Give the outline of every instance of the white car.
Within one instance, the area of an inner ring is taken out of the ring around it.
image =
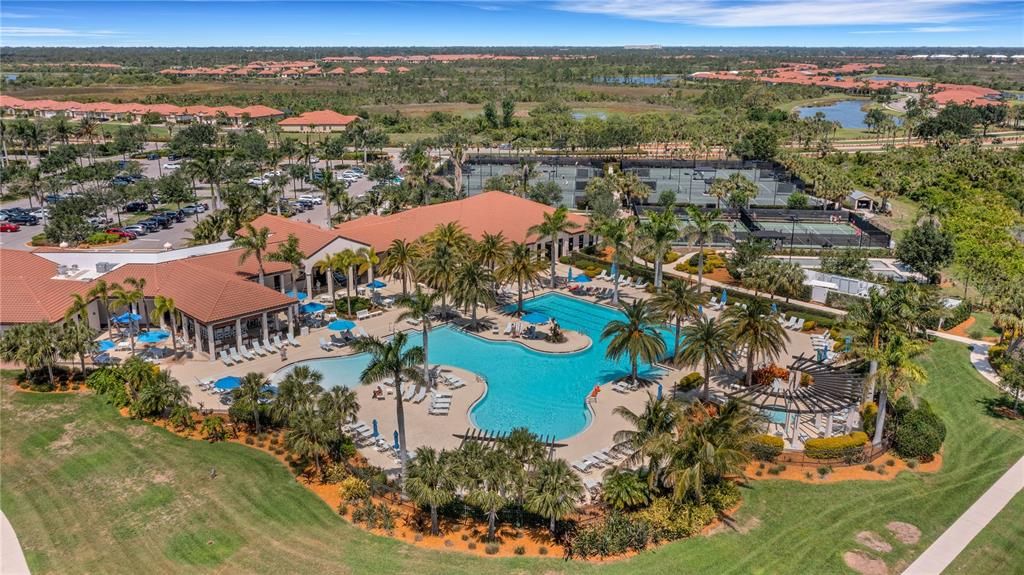
[[[164,170],[168,170],[172,171],[177,170],[181,168],[181,164],[178,162],[168,162],[170,163],[166,163],[162,166]]]
[[[310,194],[306,194],[299,197],[298,199],[304,201],[308,201],[314,204],[318,205],[323,204],[323,198],[319,196]]]
[[[254,186],[261,186],[266,185],[270,183],[268,179],[259,177],[255,177],[248,180],[248,184]]]
[[[320,161],[318,157],[314,156],[311,156],[309,159],[309,163],[312,164],[316,164]]]
[[[265,179],[269,179],[273,177],[279,177],[283,175],[283,172],[280,170],[273,170],[275,171],[270,171],[263,174],[263,178]]]

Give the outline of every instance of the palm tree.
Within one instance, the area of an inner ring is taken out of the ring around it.
[[[337,433],[341,437],[344,425],[353,420],[359,411],[360,407],[357,396],[355,391],[343,386],[337,386],[320,395],[319,402],[319,411],[327,420],[334,421]]]
[[[379,265],[381,260],[376,251],[371,247],[365,247],[357,249],[356,254],[360,260],[358,270],[358,274],[367,273],[368,283],[373,283],[375,279],[375,267]]]
[[[139,305],[138,314],[143,317],[148,317],[145,296],[145,288],[147,284],[147,280],[144,278],[137,278],[129,277],[124,280],[125,285],[131,286],[134,290],[138,292],[139,299],[138,301]]]
[[[522,465],[518,462],[513,461],[507,453],[499,449],[488,448],[481,451],[475,461],[470,462],[466,480],[469,491],[465,498],[468,503],[476,506],[483,510],[488,516],[488,527],[487,540],[493,540],[496,528],[496,520],[498,511],[507,505],[509,500],[507,495],[513,486],[513,473],[509,472],[515,467]]]
[[[256,434],[260,433],[260,425],[261,405],[273,397],[269,389],[270,381],[260,372],[250,372],[241,378],[240,387],[234,390],[234,403],[244,410],[250,412],[253,418],[253,426]]]
[[[616,306],[619,302],[619,281],[621,274],[621,266],[629,262],[632,255],[629,251],[632,233],[631,224],[631,218],[609,218],[599,222],[595,226],[595,232],[601,239],[600,247],[613,249],[612,257],[613,271],[613,287],[612,304]]]
[[[329,445],[333,442],[335,430],[312,406],[307,405],[299,409],[290,419],[290,427],[285,437],[285,443],[289,450],[301,457],[307,458],[312,457],[314,461],[314,465],[318,476],[322,477],[321,459],[329,454]]]
[[[453,297],[455,304],[470,309],[471,319],[468,325],[469,329],[476,329],[480,326],[477,317],[477,307],[481,304],[488,306],[495,304],[495,298],[492,289],[494,279],[490,272],[483,268],[476,262],[470,261],[465,263],[458,269],[453,287]]]
[[[682,234],[688,242],[695,243],[699,249],[697,270],[698,274],[698,290],[702,289],[704,261],[704,249],[707,241],[717,236],[722,237],[732,237],[732,231],[725,222],[717,221],[721,214],[720,210],[716,209],[708,213],[703,213],[693,206],[687,206],[689,220],[682,230]]]
[[[348,194],[344,187],[339,185],[338,180],[336,180],[331,170],[327,170],[322,173],[321,178],[313,178],[312,183],[323,195],[324,204],[327,211],[327,225],[331,226],[332,219],[331,212],[331,205],[336,203],[340,193]]]
[[[421,278],[441,296],[441,313],[447,316],[448,312],[447,298],[452,292],[459,263],[461,259],[459,251],[447,244],[441,243],[436,243],[427,255],[420,261],[417,276]]]
[[[98,353],[98,344],[95,340],[97,333],[84,322],[64,322],[59,335],[58,344],[59,356],[71,358],[77,355],[80,361],[80,367],[83,377],[86,370],[85,363],[85,356]]]
[[[877,385],[879,389],[879,400],[873,444],[880,445],[882,441],[889,394],[900,395],[904,393],[912,393],[915,386],[926,381],[924,369],[910,359],[922,350],[920,345],[900,335],[895,335],[887,341],[884,347],[874,357],[878,363],[878,371],[869,377],[872,386]]]
[[[244,225],[244,233],[238,235],[231,244],[232,248],[241,248],[242,250],[239,256],[239,265],[243,264],[250,257],[254,257],[258,266],[258,276],[260,285],[264,285],[264,272],[263,257],[266,252],[268,246],[270,231],[268,227],[255,228],[251,222]]]
[[[625,419],[629,428],[615,432],[613,439],[616,443],[616,449],[630,453],[619,466],[640,466],[647,460],[648,482],[652,486],[656,480],[661,462],[660,446],[670,437],[680,415],[680,405],[674,400],[667,398],[656,398],[649,394],[641,412],[637,413],[622,405],[616,407],[612,413]]]
[[[225,217],[224,212],[214,212],[199,222],[189,230],[190,236],[188,243],[191,246],[204,245],[221,241],[229,220]]]
[[[318,261],[314,265],[314,269],[325,274],[328,278],[329,284],[331,288],[332,307],[337,311],[337,306],[336,291],[333,287],[333,275],[336,270],[340,270],[347,266],[347,256],[340,252],[336,252],[332,254],[326,254]],[[351,309],[351,299],[348,297],[348,315],[352,316]]]
[[[418,259],[418,254],[413,244],[403,239],[394,239],[390,245],[382,262],[381,271],[383,273],[401,277],[402,283],[402,296],[408,295],[408,280],[414,278]]]
[[[678,222],[674,212],[670,208],[663,211],[652,213],[649,220],[641,226],[640,233],[648,242],[655,261],[655,289],[660,292],[663,279],[663,266],[665,257],[672,244],[679,236]]]
[[[710,396],[710,379],[712,371],[722,370],[733,365],[733,341],[729,326],[712,318],[707,318],[702,316],[693,324],[684,327],[682,334],[686,344],[675,357],[676,363],[695,369],[702,365],[704,369],[704,383],[703,395],[706,401]]]
[[[601,340],[611,338],[605,356],[616,361],[624,355],[629,357],[631,368],[631,379],[634,386],[637,382],[639,359],[651,364],[657,361],[665,354],[666,346],[657,328],[659,319],[653,307],[648,304],[647,300],[637,299],[631,304],[625,305],[622,310],[626,320],[612,320],[605,327],[601,335]]]
[[[550,254],[550,279],[552,288],[556,288],[556,266],[558,255],[559,235],[569,234],[577,230],[579,226],[569,219],[569,213],[567,207],[561,206],[553,211],[544,213],[542,217],[542,222],[528,228],[528,234],[549,238],[551,243]]]
[[[523,314],[523,296],[524,286],[539,280],[544,265],[526,243],[511,242],[507,261],[497,269],[497,278],[502,282],[514,282],[517,286],[517,314]]]
[[[578,475],[572,471],[564,459],[545,459],[538,465],[534,475],[526,490],[526,510],[549,519],[549,530],[554,535],[557,520],[565,518],[575,511],[575,504],[582,496],[584,492],[582,483]]]
[[[637,472],[616,467],[611,467],[605,471],[602,480],[602,490],[601,497],[604,502],[616,511],[624,511],[645,505],[650,501],[649,487]]]
[[[425,356],[423,347],[416,346],[405,349],[408,342],[408,335],[404,332],[396,332],[388,342],[371,337],[360,337],[352,344],[355,351],[361,353],[368,353],[371,357],[370,362],[360,375],[360,381],[364,384],[378,383],[388,378],[393,379],[395,388],[396,416],[399,438],[399,455],[401,463],[403,491],[408,472],[408,460],[403,399],[403,381],[420,383],[422,377],[418,369]]]
[[[438,508],[449,503],[454,500],[456,487],[455,477],[450,467],[450,457],[448,452],[443,451],[439,454],[431,447],[419,447],[416,452],[416,457],[409,467],[409,475],[406,485],[407,490],[410,496],[416,503],[430,508],[431,526],[431,535],[439,536]]]
[[[475,247],[475,257],[478,263],[486,267],[489,271],[495,283],[494,288],[495,295],[497,292],[497,268],[507,261],[510,251],[510,246],[502,232],[495,234],[485,232]]]
[[[686,284],[679,280],[673,280],[668,283],[665,288],[653,297],[651,303],[658,312],[666,318],[674,320],[675,328],[673,357],[678,356],[681,337],[681,330],[683,322],[688,319],[695,319],[700,317],[700,307],[704,301],[704,297],[697,289]]]
[[[34,370],[46,368],[50,385],[54,386],[53,366],[59,355],[59,335],[54,325],[46,322],[39,322],[30,324],[19,324],[5,331],[0,342],[0,359],[6,362],[17,362],[25,366],[27,376]]]
[[[754,362],[758,357],[776,359],[784,352],[790,339],[787,332],[771,313],[767,303],[761,299],[755,299],[744,307],[732,305],[722,316],[732,332],[734,346],[738,348],[746,347],[747,365],[746,384],[749,388],[752,384]]]
[[[269,253],[267,259],[271,261],[287,263],[291,267],[290,274],[293,287],[298,280],[301,267],[307,256],[300,248],[300,243],[298,237],[294,234],[289,234],[286,241],[278,245],[276,251]],[[282,291],[284,291],[284,286],[282,282]]]
[[[272,403],[271,410],[276,419],[287,424],[294,415],[303,409],[316,407],[323,390],[321,384],[323,377],[322,373],[304,365],[299,365],[290,371],[279,383],[277,393]]]
[[[165,315],[169,315],[171,324],[171,332],[172,348],[175,355],[177,355],[177,310],[173,298],[161,295],[157,295],[154,301],[154,308],[151,315],[151,321],[158,323],[162,326]]]
[[[72,294],[72,301],[65,313],[65,321],[68,322],[73,319],[79,322],[88,322],[88,307],[89,301],[80,294],[76,294]]]
[[[399,299],[398,304],[403,310],[396,319],[396,323],[410,319],[419,322],[422,332],[423,368],[422,378],[429,391],[431,383],[429,368],[428,343],[429,333],[432,327],[431,322],[431,316],[439,298],[437,293],[426,293],[418,288],[412,296],[407,296]]]
[[[869,365],[867,401],[873,398],[875,386],[875,380],[874,376],[878,369],[878,357],[886,339],[892,334],[898,331],[896,314],[893,308],[892,301],[878,289],[873,288],[869,291],[868,298],[860,301],[852,308],[847,316],[847,320],[854,329],[857,341],[857,345],[863,355],[868,357]]]
[[[130,313],[134,313],[134,306],[143,300],[143,291],[136,289],[126,289],[120,286],[115,285],[112,295],[113,305],[117,308],[125,309]],[[135,346],[135,330],[130,327],[128,331],[131,344],[132,354],[134,354]],[[133,278],[127,278],[124,283],[128,284]]]

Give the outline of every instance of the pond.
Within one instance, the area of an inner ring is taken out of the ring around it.
[[[827,105],[817,106],[804,106],[796,108],[801,118],[812,117],[818,112],[822,112],[827,120],[838,122],[843,128],[867,129],[865,121],[866,113],[862,108],[867,102],[866,100],[844,100]],[[894,118],[898,124],[902,121],[898,118]]]
[[[904,76],[886,75],[874,75],[872,76],[867,76],[862,79],[881,82],[926,82],[928,79]]]
[[[596,83],[638,85],[653,86],[672,82],[678,79],[681,75],[673,74],[658,74],[654,75],[640,75],[618,76],[597,76],[592,79]]]

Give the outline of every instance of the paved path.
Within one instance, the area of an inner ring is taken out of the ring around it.
[[[29,575],[30,573],[25,557],[17,538],[15,531],[4,514],[0,513],[0,574],[5,575]]]
[[[904,571],[902,575],[938,575],[957,557],[983,528],[999,513],[1016,494],[1024,489],[1024,456],[991,487],[951,526],[921,555]]]

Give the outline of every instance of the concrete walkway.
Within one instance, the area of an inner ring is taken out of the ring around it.
[[[921,555],[904,571],[902,575],[939,575],[959,555],[974,538],[1007,504],[1017,493],[1024,489],[1024,456],[991,487],[951,526]]]
[[[0,513],[0,574],[7,575],[29,575],[30,573],[25,557],[15,532],[4,513]]]

